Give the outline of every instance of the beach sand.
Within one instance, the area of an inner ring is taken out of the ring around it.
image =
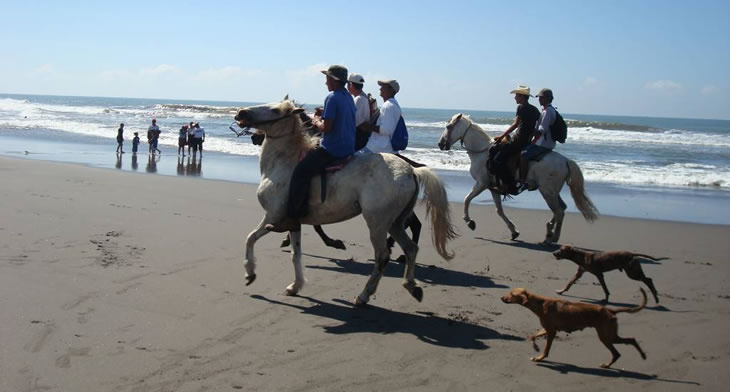
[[[522,234],[519,241],[509,241],[509,232],[490,207],[472,206],[472,216],[478,226],[472,233],[461,220],[461,204],[452,204],[453,221],[462,235],[449,245],[457,254],[450,263],[439,258],[430,242],[430,224],[424,224],[416,276],[424,287],[424,301],[418,304],[401,286],[402,266],[391,262],[369,307],[354,308],[352,303],[372,270],[372,252],[362,217],[326,227],[328,234],[346,241],[347,251],[326,248],[309,226],[303,229],[303,259],[308,282],[298,297],[283,296],[284,289],[294,278],[288,251],[278,247],[283,235],[269,234],[256,244],[258,279],[250,286],[244,286],[244,238],[263,216],[253,186],[239,183],[134,173],[65,164],[0,157],[2,178],[0,216],[0,391],[336,391],[415,390],[424,391],[501,390],[727,390],[730,360],[730,266],[730,227],[606,217],[591,225],[574,213],[566,216],[561,243],[602,250],[628,250],[671,259],[642,266],[660,292],[660,307],[650,297],[647,310],[618,316],[621,336],[636,337],[649,357],[644,362],[632,346],[617,345],[622,356],[611,370],[598,367],[611,356],[592,330],[559,334],[545,363],[530,362],[535,353],[526,337],[540,329],[536,316],[521,306],[503,304],[499,299],[511,287],[522,287],[550,297],[576,272],[573,262],[553,259],[549,249],[536,244],[543,239],[547,210],[508,210]],[[616,271],[605,275],[614,306],[639,304],[641,284]],[[562,299],[595,302],[604,296],[594,276],[586,274]]]

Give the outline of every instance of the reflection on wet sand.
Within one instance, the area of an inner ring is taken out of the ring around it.
[[[116,155],[116,159],[115,168],[120,169],[122,169],[122,155],[121,153],[117,153]]]
[[[183,176],[200,176],[202,171],[202,156],[200,157],[192,156],[188,155],[187,157],[178,157],[177,174]]]
[[[157,171],[157,164],[160,160],[161,159],[161,155],[150,154],[149,156],[148,154],[148,162],[146,168],[146,172],[149,173],[156,173]]]
[[[132,160],[131,165],[132,170],[136,171],[138,170],[138,166],[137,155],[135,152],[132,156]]]

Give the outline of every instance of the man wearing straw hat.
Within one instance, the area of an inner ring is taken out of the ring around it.
[[[355,151],[355,119],[356,109],[353,99],[345,88],[347,82],[348,70],[342,65],[332,65],[326,70],[321,71],[326,77],[326,84],[330,94],[326,97],[322,116],[313,118],[312,124],[322,132],[323,136],[320,146],[308,152],[304,158],[295,167],[290,184],[286,219],[275,224],[268,224],[264,227],[270,231],[283,232],[300,230],[300,224],[299,219],[307,214],[308,198],[310,192],[311,178],[321,173],[325,167],[335,161],[352,155]]]
[[[509,193],[515,195],[519,194],[524,187],[516,184],[513,171],[508,165],[510,158],[519,153],[530,143],[534,132],[536,123],[540,115],[539,110],[528,102],[531,95],[529,86],[520,85],[515,89],[511,91],[517,104],[516,116],[512,125],[501,135],[494,139],[497,144],[509,134],[516,130],[515,134],[510,142],[502,145],[494,160],[496,168],[496,172],[503,184],[503,188]]]

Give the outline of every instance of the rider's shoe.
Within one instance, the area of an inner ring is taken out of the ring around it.
[[[301,225],[298,219],[287,217],[282,221],[275,224],[266,224],[265,229],[269,231],[279,232],[300,231],[301,229]]]

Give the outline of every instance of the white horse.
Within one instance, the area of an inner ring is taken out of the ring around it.
[[[320,176],[313,178],[309,199],[309,213],[300,220],[302,224],[321,225],[345,221],[362,213],[369,229],[370,239],[375,252],[375,267],[364,289],[355,300],[356,305],[366,304],[376,289],[391,255],[385,239],[388,232],[403,250],[406,257],[406,266],[402,284],[413,297],[421,302],[424,292],[414,279],[415,263],[418,247],[407,235],[403,223],[413,212],[421,185],[424,189],[424,201],[433,226],[432,239],[437,252],[446,260],[453,258],[453,254],[446,249],[447,242],[456,236],[450,220],[450,212],[445,189],[439,178],[429,168],[414,168],[393,154],[357,154],[345,167],[327,177],[326,202],[320,202]],[[258,200],[266,212],[263,219],[247,237],[245,263],[247,286],[256,279],[255,269],[254,243],[267,233],[265,224],[278,222],[285,217],[290,179],[300,157],[314,146],[313,140],[303,132],[302,122],[297,114],[301,109],[285,98],[282,102],[242,108],[235,118],[241,127],[253,127],[266,135],[261,151],[260,160],[261,181],[257,191]],[[286,289],[286,295],[296,295],[305,283],[301,261],[301,231],[290,232],[295,279]]]
[[[547,232],[543,243],[547,244],[559,242],[566,205],[559,195],[564,183],[569,185],[572,196],[577,207],[587,221],[592,222],[598,218],[598,211],[585,192],[583,175],[578,165],[573,161],[554,151],[544,156],[540,161],[530,161],[528,166],[527,183],[530,190],[539,190],[553,214],[552,219],[546,223]],[[516,239],[520,234],[513,223],[504,213],[500,194],[496,190],[496,177],[487,170],[488,150],[491,143],[491,137],[467,116],[458,113],[451,118],[442,134],[438,144],[441,150],[448,150],[456,141],[461,141],[471,161],[470,173],[476,182],[464,201],[464,220],[473,231],[476,226],[469,216],[470,201],[486,189],[490,189],[497,213],[504,221],[511,232],[511,239]]]

